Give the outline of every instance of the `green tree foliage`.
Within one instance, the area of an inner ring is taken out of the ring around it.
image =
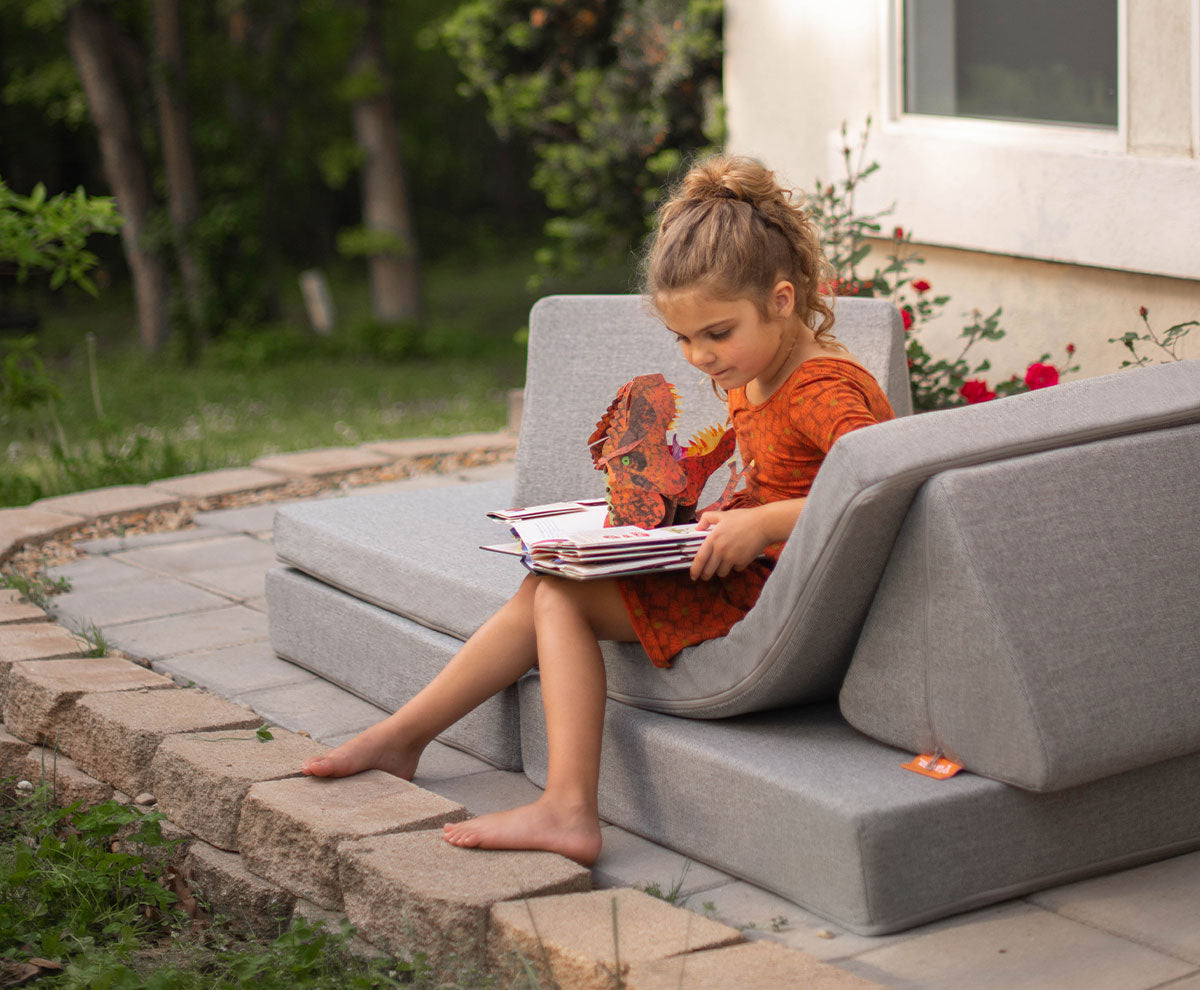
[[[544,226],[550,242],[538,259],[548,268],[575,272],[587,263],[627,256],[631,242],[644,234],[663,183],[689,153],[707,151],[724,140],[724,116],[721,95],[722,47],[722,3],[718,0],[467,0],[441,25],[440,34],[465,75],[464,92],[485,96],[493,124],[502,134],[523,133],[530,137],[536,160],[531,181],[555,215]]]

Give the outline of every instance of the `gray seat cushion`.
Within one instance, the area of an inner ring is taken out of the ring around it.
[[[682,719],[608,702],[599,792],[602,818],[778,894],[859,934],[880,935],[1077,878],[1176,854],[1200,846],[1200,753],[1053,794],[1036,794],[965,772],[947,780],[932,780],[900,768],[913,755],[875,742],[847,725],[830,705],[765,713],[712,722]],[[547,764],[538,679],[532,675],[519,682],[525,773],[541,787],[545,784]]]
[[[461,640],[468,637],[515,592],[526,572],[516,558],[480,550],[480,545],[503,543],[512,538],[507,527],[486,517],[487,511],[512,505],[512,481],[502,480],[299,503],[281,508],[275,517],[274,544],[279,560],[360,599]]]
[[[938,750],[975,772],[1033,790],[1058,790],[1200,750],[1200,519],[1200,423],[1056,450],[939,474],[924,485],[895,546],[841,692],[841,710],[851,724],[893,745],[920,752]]]

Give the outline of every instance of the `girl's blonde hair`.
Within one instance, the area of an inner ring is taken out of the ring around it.
[[[693,165],[657,213],[657,222],[642,264],[644,290],[652,301],[669,291],[699,287],[722,299],[751,299],[765,319],[769,317],[769,300],[774,286],[783,279],[792,282],[796,291],[796,313],[813,329],[818,343],[832,344],[833,311],[818,291],[829,275],[815,223],[803,206],[803,196],[779,185],[773,172],[751,158],[717,155],[702,160]]]

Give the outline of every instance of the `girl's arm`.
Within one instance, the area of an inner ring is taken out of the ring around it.
[[[758,557],[769,544],[786,540],[791,533],[805,503],[805,497],[771,502],[753,507],[702,513],[697,529],[709,532],[694,560],[689,573],[694,580],[706,580],[714,576],[726,577],[732,570],[742,570]]]

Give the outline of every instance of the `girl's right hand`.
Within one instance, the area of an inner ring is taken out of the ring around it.
[[[770,542],[758,522],[759,507],[705,512],[699,520],[697,530],[709,532],[700,547],[689,571],[693,580],[707,580],[715,576],[725,577],[733,570],[743,570],[758,557]]]

